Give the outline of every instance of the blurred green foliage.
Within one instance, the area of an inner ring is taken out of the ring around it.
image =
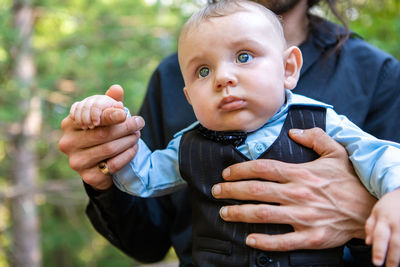
[[[134,113],[140,107],[150,75],[162,58],[175,51],[177,34],[184,20],[203,1],[175,0],[102,0],[96,1],[74,0],[69,1],[57,0],[36,0],[32,2],[36,16],[33,37],[33,51],[37,69],[34,91],[42,98],[42,112],[43,120],[41,137],[37,144],[37,152],[39,156],[39,185],[45,185],[50,181],[60,181],[67,186],[65,192],[54,193],[44,190],[36,196],[40,211],[43,266],[131,266],[136,264],[133,260],[125,256],[94,231],[84,213],[87,200],[78,175],[69,168],[67,157],[58,151],[57,143],[61,135],[60,128],[61,120],[68,114],[71,103],[93,94],[103,94],[108,87],[116,82],[125,88],[125,103]],[[9,130],[22,113],[16,106],[16,101],[20,98],[29,97],[31,93],[18,90],[12,79],[13,54],[12,45],[16,38],[12,23],[12,0],[0,0],[0,192],[5,190],[10,186],[11,176],[9,150]],[[353,6],[346,10],[350,23],[350,28],[375,45],[400,59],[400,2],[395,0],[367,1],[358,0],[353,2]],[[9,213],[9,199],[0,199],[0,266],[8,266],[7,256],[10,252],[10,230],[12,226]]]
[[[350,5],[346,4],[341,5],[347,9],[341,13],[344,13],[349,25],[350,29],[359,34],[360,36],[373,45],[389,53],[398,59],[400,59],[400,50],[398,49],[400,44],[400,1],[396,0],[379,0],[375,1],[369,0],[352,0]],[[337,2],[348,2],[341,0]]]

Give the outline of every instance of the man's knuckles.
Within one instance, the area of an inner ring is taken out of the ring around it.
[[[103,174],[96,168],[93,168],[80,172],[80,174],[85,183],[86,183],[96,189],[103,190],[107,189],[108,188],[112,185],[112,181],[111,177]]]
[[[249,196],[262,196],[266,194],[267,190],[265,183],[260,181],[249,181],[245,184],[248,185],[243,187]]]
[[[264,205],[259,205],[255,210],[254,214],[255,216],[255,222],[267,223],[271,221],[271,217],[272,218],[276,217],[276,215],[271,209]]]
[[[88,134],[92,135],[95,140],[107,140],[112,136],[114,132],[113,133],[112,127],[98,127],[92,130],[87,131]],[[89,139],[91,139],[90,136]]]
[[[82,160],[80,156],[75,155],[71,155],[69,158],[69,164],[72,169],[78,172],[82,170],[84,165]]]
[[[309,188],[305,187],[298,187],[298,188],[291,190],[287,190],[285,191],[286,195],[289,199],[293,199],[296,203],[302,203],[306,201],[309,202],[317,201],[317,199],[314,192],[312,192]]]
[[[274,172],[278,171],[275,165],[276,164],[270,164],[270,161],[264,160],[256,160],[251,162],[250,166],[249,170],[250,168],[251,173],[253,173],[254,178],[263,178],[267,172]]]
[[[315,127],[310,129],[304,130],[304,134],[310,138],[314,140],[320,138],[324,138],[326,134],[321,128]]]
[[[104,158],[108,158],[114,155],[120,151],[118,151],[119,147],[117,146],[112,142],[108,142],[108,143],[103,144],[98,147],[98,150],[100,150],[102,155]]]
[[[72,118],[71,120],[70,116],[68,116],[64,118],[61,123],[61,128],[63,132],[67,130],[67,129],[71,127],[72,123]]]
[[[69,149],[69,143],[64,136],[59,140],[58,146],[59,150],[64,153],[68,155]]]
[[[323,228],[319,228],[321,229],[317,229],[311,233],[310,234],[307,243],[308,241],[308,247],[314,249],[320,249],[325,248],[325,241],[330,239],[331,238],[330,234],[328,237],[327,231]]]
[[[64,134],[60,139],[58,145],[59,150],[68,155],[69,155],[71,151],[75,148],[76,144],[74,141],[75,140],[71,134],[71,133],[69,134]]]

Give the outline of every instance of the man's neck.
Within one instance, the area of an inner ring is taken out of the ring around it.
[[[308,36],[308,23],[309,23],[307,15],[307,1],[303,0],[298,3],[295,7],[287,12],[282,14],[283,21],[283,25],[284,33],[288,46],[294,46],[292,45],[298,46],[306,40]]]

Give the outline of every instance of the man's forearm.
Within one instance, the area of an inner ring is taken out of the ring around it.
[[[159,213],[158,219],[164,214],[156,199],[146,200],[134,197],[120,191],[114,186],[103,192],[98,192],[93,189],[89,185],[85,184],[85,189],[91,199],[87,207],[86,212],[95,229],[102,235],[112,244],[120,249],[126,254],[139,261],[146,262],[153,262],[161,260],[165,255],[171,246],[167,226],[152,221],[153,216],[149,213]]]

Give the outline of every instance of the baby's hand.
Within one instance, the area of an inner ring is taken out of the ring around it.
[[[386,255],[386,267],[398,267],[400,260],[400,188],[399,188],[385,195],[377,202],[372,210],[371,214],[366,223],[366,244],[372,244],[373,259],[373,263],[378,266],[381,266],[384,262]]]
[[[117,101],[110,97],[105,95],[95,95],[86,98],[82,101],[76,102],[71,106],[70,112],[70,116],[75,122],[79,126],[83,129],[93,128],[100,125],[101,121],[102,112],[109,108],[116,108],[123,109],[123,102]]]

